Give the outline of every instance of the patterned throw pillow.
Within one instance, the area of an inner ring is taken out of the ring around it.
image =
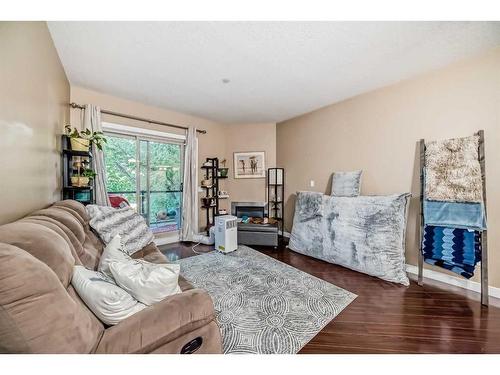
[[[126,254],[131,255],[140,250],[153,241],[154,236],[143,217],[135,212],[132,208],[128,207],[118,209],[105,206],[87,205],[86,209],[90,217],[89,225],[95,230],[107,246],[116,235],[120,235],[122,240],[123,250]]]
[[[347,172],[334,172],[332,179],[332,184],[331,195],[341,197],[355,197],[360,195],[360,190],[362,170]]]

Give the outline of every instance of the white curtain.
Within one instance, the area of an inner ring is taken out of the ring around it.
[[[96,204],[102,206],[110,206],[109,198],[107,194],[106,177],[106,170],[104,162],[104,153],[93,144],[92,146],[93,162],[92,168],[96,174],[95,179],[95,188],[94,192]],[[98,106],[87,104],[85,107],[83,119],[83,129],[89,129],[92,131],[98,131],[102,132],[101,116],[101,112]]]
[[[187,132],[184,161],[183,191],[182,210],[182,224],[180,237],[182,241],[194,241],[195,237],[198,233],[198,143],[196,131],[196,128],[190,127]]]

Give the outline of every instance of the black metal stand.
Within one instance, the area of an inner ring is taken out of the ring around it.
[[[423,263],[424,263],[422,246],[424,233],[424,221],[423,204],[425,184],[424,178],[425,156],[425,142],[423,138],[420,141],[420,223],[420,240],[418,262],[418,285],[423,286]],[[487,232],[486,229],[481,232],[480,242],[481,248],[481,304],[485,306],[489,305],[488,269],[488,255]],[[479,146],[478,151],[480,167],[481,167],[483,194],[484,214],[486,219],[487,210],[486,187],[485,160],[484,137],[484,131],[480,130],[475,134],[479,136]]]

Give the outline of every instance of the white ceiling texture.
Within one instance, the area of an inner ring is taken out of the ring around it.
[[[279,122],[362,93],[379,88],[478,54],[500,45],[500,22],[48,22],[49,28],[69,80],[73,84],[144,103],[227,123]]]

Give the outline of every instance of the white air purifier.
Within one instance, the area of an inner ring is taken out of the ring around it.
[[[215,249],[223,253],[228,253],[236,250],[238,246],[237,241],[237,217],[229,215],[223,215],[215,217]]]

